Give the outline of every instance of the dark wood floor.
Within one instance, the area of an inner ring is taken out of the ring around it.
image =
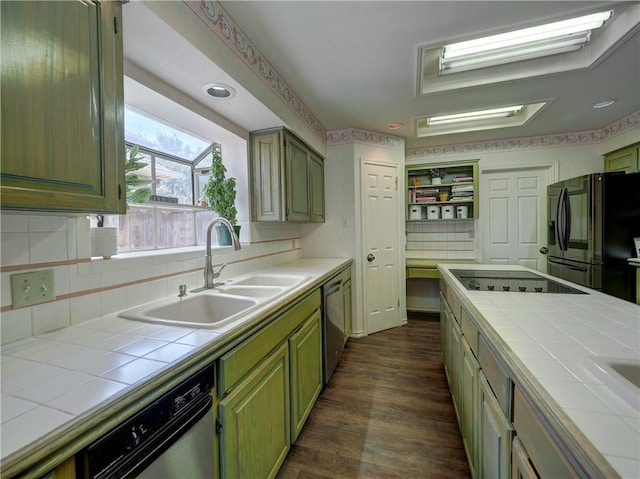
[[[470,477],[440,356],[439,322],[437,316],[412,314],[406,326],[374,334],[362,339],[350,340],[339,364],[328,386],[319,399],[301,434],[290,452],[278,475],[279,479],[330,479],[378,478],[393,479],[466,478]]]

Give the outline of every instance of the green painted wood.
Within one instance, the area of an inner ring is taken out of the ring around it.
[[[252,188],[251,215],[253,221],[324,222],[325,213],[324,206],[324,160],[315,151],[286,128],[275,128],[251,132],[251,140],[250,171]]]
[[[352,331],[352,290],[351,286],[350,271],[349,273],[349,279],[344,283],[343,288],[343,302],[345,322],[344,325],[344,343],[346,344],[349,338]]]
[[[634,173],[640,171],[640,144],[635,144],[605,155],[604,161],[605,171],[609,172],[618,171],[623,171],[626,173]]]
[[[286,161],[287,183],[287,196],[286,200],[288,212],[287,220],[294,222],[309,222],[311,218],[309,177],[310,179],[310,151],[303,143],[291,135],[285,134]]]
[[[494,395],[485,374],[480,370],[478,381],[479,406],[478,411],[478,431],[477,435],[478,445],[478,476],[484,478],[509,479],[511,471],[511,446],[514,430],[512,425],[502,412],[501,407]]]
[[[310,222],[321,223],[325,221],[325,216],[324,193],[325,189],[324,184],[324,161],[317,155],[311,152],[309,159],[310,176],[309,183],[310,193],[309,191],[310,203]]]
[[[281,160],[282,149],[281,131],[271,131],[259,132],[251,134],[252,148],[251,162],[252,208],[252,221],[285,221],[284,202],[284,165]]]
[[[472,477],[476,477],[477,471],[477,447],[476,430],[477,426],[478,388],[477,381],[480,368],[478,363],[470,348],[464,334],[462,339],[461,390],[461,429],[463,444],[468,461]]]
[[[406,275],[407,279],[412,279],[416,278],[425,279],[440,279],[440,275],[437,268],[417,268],[413,267],[411,268],[406,268]]]
[[[219,403],[219,412],[222,426],[220,441],[220,476],[226,479],[242,479],[271,478],[275,477],[290,448],[290,395],[288,343],[285,342],[278,348],[235,389]]]
[[[125,152],[123,118],[124,103],[123,84],[121,2],[15,2],[5,1],[0,3],[1,12],[2,46],[1,70],[2,97],[1,106],[2,208],[9,209],[105,213],[125,213],[125,194],[119,195],[119,188],[124,188]],[[113,29],[116,22],[121,26],[117,32]]]
[[[320,307],[321,301],[321,292],[317,290],[312,294],[276,319],[238,346],[221,357],[218,363],[218,393],[221,397],[248,373],[271,351],[290,336],[312,312]]]
[[[300,329],[289,339],[290,357],[291,403],[291,442],[295,442],[303,427],[322,389],[322,328],[320,310],[315,310]]]

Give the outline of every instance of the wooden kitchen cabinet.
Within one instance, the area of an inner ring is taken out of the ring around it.
[[[319,310],[315,310],[301,328],[289,339],[290,362],[291,400],[291,443],[295,442],[303,427],[322,389],[323,383],[322,358],[322,330],[321,315]]]
[[[478,441],[477,458],[477,478],[509,479],[511,471],[511,457],[510,452],[513,435],[513,427],[510,421],[505,417],[499,404],[483,371],[479,371],[478,378],[478,426],[477,437]]]
[[[231,391],[228,396],[220,401],[219,414],[221,421],[220,454],[220,465],[221,477],[228,479],[245,478],[272,478],[276,475],[290,448],[289,366],[288,344],[284,343],[270,355],[238,386]]]
[[[605,171],[607,172],[622,171],[626,173],[634,173],[640,171],[640,143],[638,143],[607,154],[605,156],[604,161]]]
[[[125,213],[124,177],[125,151],[123,120],[124,107],[121,3],[117,1],[93,2],[42,2],[0,1],[2,42],[1,75],[2,90],[1,111],[1,181],[2,209],[103,213]]]
[[[324,168],[323,159],[305,143],[285,128],[279,128],[251,132],[251,166],[250,170],[252,189],[251,213],[253,221],[302,222],[324,222]]]
[[[219,358],[217,363],[218,373],[217,390],[218,402],[216,422],[219,430],[218,443],[220,458],[220,478],[240,478],[271,477],[275,476],[313,407],[322,388],[322,347],[321,294],[319,289],[310,294]]]
[[[478,397],[478,378],[480,367],[468,343],[463,334],[461,341],[462,345],[461,374],[462,380],[460,386],[461,402],[461,429],[462,439],[470,470],[472,477],[477,477],[477,456],[476,451],[478,442],[476,438]]]
[[[346,345],[351,334],[352,330],[352,296],[351,279],[350,268],[347,273],[343,273],[343,302],[345,323],[344,324],[344,344]],[[348,274],[348,279],[344,280],[346,274]]]
[[[471,218],[476,220],[479,216],[479,209],[478,160],[468,160],[456,162],[411,165],[406,167],[406,221],[426,221],[464,219]],[[440,179],[441,183],[433,185],[432,170],[445,171],[445,176]],[[426,210],[429,206],[437,207],[440,215],[436,218],[428,218]],[[466,207],[466,218],[460,218],[456,211],[458,206]],[[450,219],[444,212],[445,207],[453,210]],[[441,199],[439,195],[447,193],[447,199]],[[411,214],[414,208],[420,215]]]

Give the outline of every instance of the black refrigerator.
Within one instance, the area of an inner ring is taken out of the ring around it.
[[[548,186],[548,273],[554,276],[596,289],[619,298],[635,302],[636,283],[635,268],[630,266],[627,260],[636,256],[633,238],[640,237],[640,173],[627,174],[621,173],[596,173],[563,181]]]

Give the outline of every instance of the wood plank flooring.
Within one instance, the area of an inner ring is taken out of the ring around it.
[[[440,337],[438,316],[411,314],[406,326],[374,334],[362,339],[350,340],[333,377],[316,404],[302,432],[289,454],[278,475],[278,479],[376,479],[380,478],[393,479],[469,478],[470,476],[440,356]]]

